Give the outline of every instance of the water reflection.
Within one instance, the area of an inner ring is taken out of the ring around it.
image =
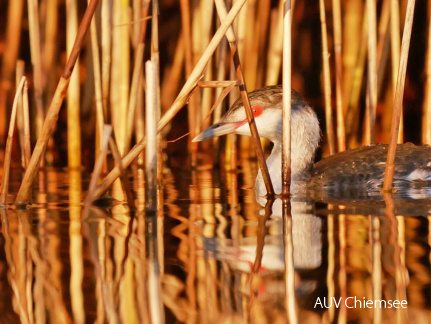
[[[81,204],[89,176],[78,171],[49,170],[40,174],[41,189],[33,191],[33,206],[25,211],[9,207],[1,210],[0,260],[0,307],[4,323],[105,323],[270,323],[385,322],[389,321],[427,323],[431,318],[431,272],[430,268],[431,216],[427,213],[431,204],[423,195],[416,201],[406,196],[374,200],[372,205],[351,200],[323,202],[304,197],[294,197],[289,201],[255,201],[253,188],[254,177],[240,172],[222,172],[203,166],[189,174],[181,170],[164,168],[163,203],[155,216],[145,215],[142,169],[133,169],[136,212],[131,214],[127,205],[92,206],[88,219],[81,220]],[[407,308],[354,307],[354,297],[358,300],[407,300]],[[240,168],[252,167],[246,158]]]

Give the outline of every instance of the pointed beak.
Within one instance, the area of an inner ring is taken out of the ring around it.
[[[192,141],[193,142],[197,142],[206,140],[219,136],[234,133],[237,128],[243,124],[242,122],[237,123],[233,122],[220,122],[211,126],[195,137]]]

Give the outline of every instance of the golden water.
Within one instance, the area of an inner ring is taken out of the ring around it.
[[[204,165],[193,171],[172,166],[164,169],[162,211],[155,217],[144,217],[142,171],[135,168],[131,173],[138,210],[131,216],[126,204],[100,204],[93,206],[88,220],[81,220],[81,204],[88,184],[89,174],[73,171],[48,169],[40,173],[33,195],[33,205],[25,210],[17,210],[10,205],[1,211],[0,244],[0,323],[216,323],[330,323],[431,323],[431,219],[428,200],[407,198],[403,203],[379,200],[368,204],[315,202],[305,197],[295,197],[290,201],[292,213],[283,219],[280,199],[266,209],[256,202],[253,188],[255,166],[245,159],[237,172],[218,172],[212,164]],[[367,300],[406,301],[406,308],[364,307]],[[22,171],[15,169],[12,175],[11,192],[16,193]],[[13,201],[13,193],[8,200]]]

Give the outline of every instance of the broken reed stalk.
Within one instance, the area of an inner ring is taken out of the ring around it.
[[[76,169],[81,167],[81,152],[80,107],[80,89],[79,70],[78,68],[73,71],[70,79],[70,83],[67,92],[67,137],[68,159],[68,167],[72,169]],[[69,54],[73,48],[78,28],[78,15],[77,0],[66,0],[66,52]],[[79,66],[79,60],[75,63]]]
[[[400,59],[400,48],[401,50],[400,41],[400,15],[399,0],[391,0],[390,9],[390,22],[391,26],[390,30],[391,38],[391,51],[392,55],[391,59],[392,65],[392,87],[394,93],[396,91],[397,83],[397,78]],[[398,143],[403,143],[403,116],[401,113],[400,125],[398,137]],[[395,93],[394,96],[395,99]]]
[[[370,143],[375,143],[375,125],[376,119],[377,97],[377,55],[376,24],[376,4],[375,0],[367,0],[366,4],[367,8],[368,26],[368,77],[369,105],[369,134],[367,134]]]
[[[0,204],[6,204],[6,202],[8,191],[10,170],[11,158],[12,151],[13,137],[15,125],[16,114],[18,105],[19,97],[21,97],[24,84],[26,82],[26,78],[22,77],[18,87],[17,88],[12,108],[6,145],[3,172],[2,190],[0,198]]]
[[[157,197],[156,193],[157,185],[157,130],[156,126],[157,124],[157,106],[158,102],[157,97],[157,76],[156,78],[157,71],[156,62],[150,61],[145,62],[146,90],[145,126],[147,143],[145,154],[145,178],[146,182],[145,195],[145,202],[146,210],[154,212],[157,206]]]
[[[245,80],[242,70],[237,48],[235,35],[232,26],[227,31],[226,36],[229,42],[230,47],[237,78],[240,83],[239,86],[241,98],[244,106],[252,137],[255,147],[256,153],[260,168],[267,192],[268,197],[274,195],[274,190],[263,153],[259,135],[250,104],[246,87]],[[224,2],[220,0],[215,1],[217,12],[221,20],[226,19],[227,13]]]
[[[29,166],[26,171],[16,198],[15,204],[19,205],[28,203],[29,198],[29,194],[34,180],[38,171],[39,165],[46,148],[49,139],[52,134],[58,118],[58,114],[64,99],[69,83],[72,72],[83,44],[86,33],[90,25],[91,19],[97,7],[99,0],[92,0],[86,10],[78,31],[73,50],[72,50],[57,87],[56,91],[49,107],[47,113],[42,129],[41,135],[39,137],[30,160]]]
[[[338,148],[338,152],[345,151],[346,147],[345,132],[344,116],[343,109],[343,100],[342,96],[343,92],[342,87],[343,80],[342,79],[343,74],[342,69],[342,44],[341,9],[340,0],[333,0],[333,14],[334,36],[335,67],[335,77],[336,97],[337,135]]]
[[[135,51],[134,66],[130,91],[129,100],[126,134],[125,151],[128,152],[130,148],[131,143],[133,134],[135,119],[135,115],[138,99],[138,92],[140,88],[140,83],[142,76],[142,70],[144,53],[145,43],[145,38],[147,26],[147,22],[149,10],[149,6],[143,6],[145,7],[141,10],[142,14],[142,19],[139,32],[137,46]]]
[[[283,71],[282,75],[283,91],[283,101],[282,124],[282,195],[285,197],[290,194],[291,170],[291,69],[292,53],[291,49],[292,43],[291,35],[292,15],[291,0],[286,0],[284,6],[283,31]]]
[[[6,30],[6,37],[2,59],[0,85],[0,144],[4,144],[6,132],[7,110],[7,100],[10,89],[11,90],[13,82],[14,70],[16,65],[20,44],[24,0],[15,0],[8,3],[7,23]]]
[[[402,113],[402,106],[406,73],[410,43],[414,14],[415,0],[408,0],[401,49],[401,54],[398,72],[397,85],[395,94],[392,120],[391,127],[391,137],[389,145],[384,178],[383,189],[384,192],[388,192],[392,191],[392,185],[394,173],[394,166],[399,129],[399,125]]]
[[[43,108],[43,102],[42,97],[43,93],[42,74],[42,62],[41,58],[39,13],[38,2],[37,0],[27,0],[28,8],[29,30],[30,42],[31,60],[33,68],[33,82],[34,92],[36,111],[36,133],[38,137],[41,133],[42,128],[44,115]]]
[[[329,149],[329,154],[331,155],[335,153],[335,143],[332,114],[332,106],[331,99],[332,101],[330,72],[329,59],[330,56],[328,48],[327,32],[326,17],[324,0],[319,0],[320,14],[321,26],[322,48],[322,62],[323,70],[324,90],[325,112],[326,130]]]
[[[90,181],[89,186],[86,197],[83,204],[82,220],[86,219],[89,215],[90,208],[92,203],[94,199],[94,192],[96,188],[98,179],[99,179],[100,173],[102,169],[105,157],[107,153],[109,140],[111,137],[112,130],[112,126],[105,124],[103,129],[101,145],[100,149],[100,153],[96,161]]]
[[[428,25],[428,36],[426,58],[426,76],[425,95],[423,111],[424,109],[424,115],[422,131],[422,144],[431,144],[431,22]],[[431,16],[429,11],[428,20]]]
[[[224,36],[224,35],[243,6],[246,0],[238,0],[233,6],[226,18],[223,21],[202,55],[192,72],[188,78],[174,102],[166,113],[163,115],[158,123],[157,130],[159,134],[188,101],[192,93],[197,86],[197,83],[209,59],[213,54],[216,48]],[[96,191],[94,197],[95,199],[99,197],[104,193],[120,174],[120,169],[116,166],[102,181]],[[133,161],[145,148],[145,139],[142,139],[123,158],[122,163],[123,168],[127,168]]]

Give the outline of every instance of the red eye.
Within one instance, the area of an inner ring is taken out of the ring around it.
[[[262,111],[262,107],[257,105],[255,106],[254,107],[253,105],[252,110],[254,117],[257,117],[261,115],[263,110]]]

